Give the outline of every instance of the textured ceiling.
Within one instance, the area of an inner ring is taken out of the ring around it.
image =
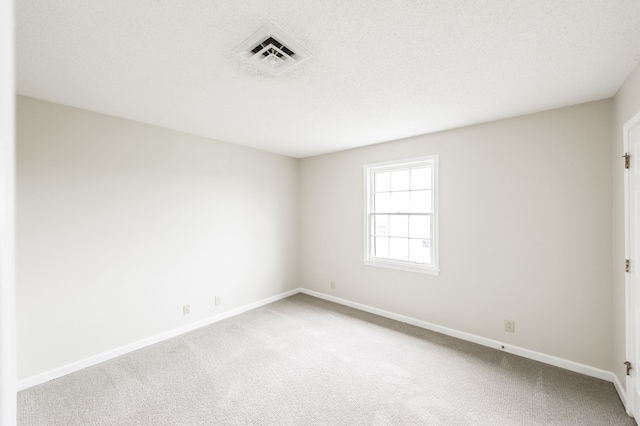
[[[311,1],[277,0],[16,0],[17,90],[20,94],[296,157],[325,153],[611,97],[638,63],[640,56],[640,0],[393,0],[333,0]],[[256,69],[232,54],[233,49],[269,21],[313,54],[312,58],[276,77]]]

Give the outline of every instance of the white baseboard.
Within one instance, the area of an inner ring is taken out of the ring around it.
[[[613,383],[622,401],[626,405],[625,393],[616,375],[611,372],[505,343],[449,328],[391,312],[303,288],[298,288],[192,323],[148,338],[101,353],[19,381],[16,386],[18,391],[28,388],[114,358],[191,331],[254,309],[282,299],[298,293],[302,293],[391,319],[499,350],[505,351],[513,354],[607,381]]]
[[[612,376],[612,382],[626,410],[627,406],[626,397],[626,392],[624,388],[619,380],[617,375],[611,372]],[[629,412],[628,409],[627,412]]]
[[[293,295],[299,293],[301,289],[294,289],[232,310],[197,321],[139,341],[135,342],[68,364],[22,380],[18,381],[17,386],[17,390],[19,391],[80,370],[151,345],[186,333],[248,311]]]
[[[384,317],[413,325],[422,328],[440,333],[463,340],[500,350],[530,359],[548,364],[568,370],[614,383],[614,378],[617,379],[612,372],[589,366],[564,359],[490,339],[438,325],[380,309],[310,290],[304,289],[300,289],[302,293],[357,309]],[[617,391],[622,394],[620,390]]]

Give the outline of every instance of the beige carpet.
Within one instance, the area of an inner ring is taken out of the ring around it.
[[[29,389],[19,393],[19,425],[417,425],[634,425],[635,421],[627,416],[612,384],[599,380],[307,296],[299,294],[173,339]]]

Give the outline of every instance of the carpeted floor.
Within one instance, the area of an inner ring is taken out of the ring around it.
[[[18,425],[371,425],[635,425],[635,421],[627,416],[612,384],[599,380],[304,295],[299,294],[181,336],[20,392],[18,398]]]

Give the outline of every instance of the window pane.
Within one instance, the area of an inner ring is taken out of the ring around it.
[[[367,245],[369,249],[364,262],[369,265],[389,267],[436,275],[438,274],[438,234],[435,228],[437,222],[435,198],[439,195],[435,192],[438,184],[438,155],[430,155],[422,157],[408,158],[394,162],[388,161],[365,165],[365,186],[369,191],[366,197],[365,213],[369,227],[365,229]]]
[[[427,212],[432,212],[431,199],[431,190],[423,190],[419,191],[410,191],[410,212],[418,213],[418,212],[422,213]]]
[[[389,258],[396,260],[408,260],[408,239],[404,238],[389,238]]]
[[[374,235],[379,236],[389,236],[389,215],[373,215],[373,229]]]
[[[404,192],[392,192],[390,200],[390,212],[395,213],[405,213],[410,211],[410,191]]]
[[[389,235],[396,237],[408,237],[409,227],[409,223],[408,216],[404,215],[394,215],[389,217]]]
[[[380,172],[374,174],[375,179],[374,186],[374,192],[381,192],[390,190],[390,172]]]
[[[390,193],[381,193],[377,194],[374,194],[374,212],[386,213],[390,211]]]
[[[413,190],[424,189],[431,189],[431,168],[428,168],[417,168],[411,170],[411,188],[409,188]]]
[[[391,191],[407,190],[411,189],[410,188],[410,170],[403,170],[399,171],[395,171],[391,172]]]
[[[431,263],[431,259],[430,240],[426,239],[409,239],[409,261],[415,262],[423,264],[427,264]]]
[[[389,238],[383,237],[373,237],[372,240],[372,256],[380,258],[389,258]]]
[[[409,236],[413,238],[430,238],[431,230],[431,216],[410,216],[409,225]]]

